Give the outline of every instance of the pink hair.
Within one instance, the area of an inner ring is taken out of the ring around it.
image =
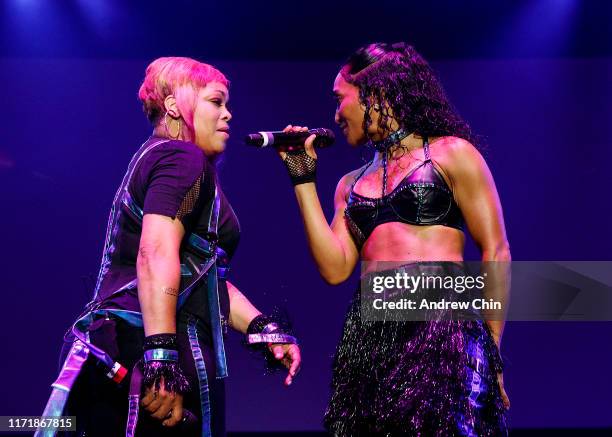
[[[198,91],[211,82],[217,82],[229,87],[229,81],[221,72],[212,66],[187,57],[161,57],[150,63],[146,70],[145,77],[138,94],[143,104],[143,109],[150,122],[155,125],[160,122],[165,113],[164,100],[169,95],[174,95],[180,113],[188,128],[193,132],[193,117]]]

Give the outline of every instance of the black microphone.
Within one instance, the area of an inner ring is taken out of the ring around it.
[[[317,128],[302,132],[284,132],[280,131],[266,132],[262,131],[254,134],[247,135],[245,139],[245,144],[257,147],[266,147],[270,146],[284,150],[297,150],[304,147],[304,142],[310,135],[315,134],[314,147],[321,148],[331,146],[335,140],[335,135],[330,129],[322,128]]]
[[[196,430],[198,423],[198,418],[190,411],[186,409],[183,409],[183,416],[181,421],[177,425],[178,430],[185,432],[192,432]]]

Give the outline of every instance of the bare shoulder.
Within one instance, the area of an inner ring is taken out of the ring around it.
[[[352,186],[356,179],[363,170],[365,165],[348,173],[343,176],[339,181],[336,188],[335,196],[336,200],[341,199],[346,200],[348,196],[350,190]]]
[[[351,171],[343,176],[340,180],[339,183],[347,184],[350,186],[364,169],[368,164],[364,164],[364,165],[356,169]]]
[[[443,136],[445,137],[440,137],[430,142],[430,148],[432,156],[434,159],[442,161],[452,161],[460,159],[472,159],[477,157],[482,158],[481,154],[473,144],[465,139],[453,136]]]
[[[473,170],[486,165],[484,159],[481,154],[475,146],[467,140],[453,136],[448,136],[437,139],[430,144],[432,157],[450,175],[457,172]]]

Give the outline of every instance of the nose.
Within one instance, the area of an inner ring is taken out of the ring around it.
[[[230,111],[226,108],[224,113],[222,117],[223,120],[227,122],[228,122],[232,119],[232,115]]]

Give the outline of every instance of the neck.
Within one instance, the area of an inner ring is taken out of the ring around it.
[[[188,139],[184,138],[184,134],[182,131],[179,136],[174,138],[169,135],[166,128],[163,124],[160,123],[160,124],[155,127],[153,131],[153,135],[157,137],[163,138],[167,138],[172,140],[176,140],[187,141],[187,140]]]
[[[181,132],[178,138],[174,138],[169,135],[164,125],[160,124],[154,128],[153,132],[153,136],[161,138],[166,138],[172,140],[177,140],[184,141],[193,142],[189,137],[186,137],[185,132]],[[202,150],[206,158],[211,164],[215,165],[220,157],[220,154],[212,154],[208,152],[202,147],[194,142],[196,146]]]
[[[411,151],[423,147],[423,137],[413,132],[404,138],[397,144],[391,145],[387,150],[387,160],[397,159]],[[377,150],[374,157],[374,164],[381,164],[385,153],[385,151]]]

